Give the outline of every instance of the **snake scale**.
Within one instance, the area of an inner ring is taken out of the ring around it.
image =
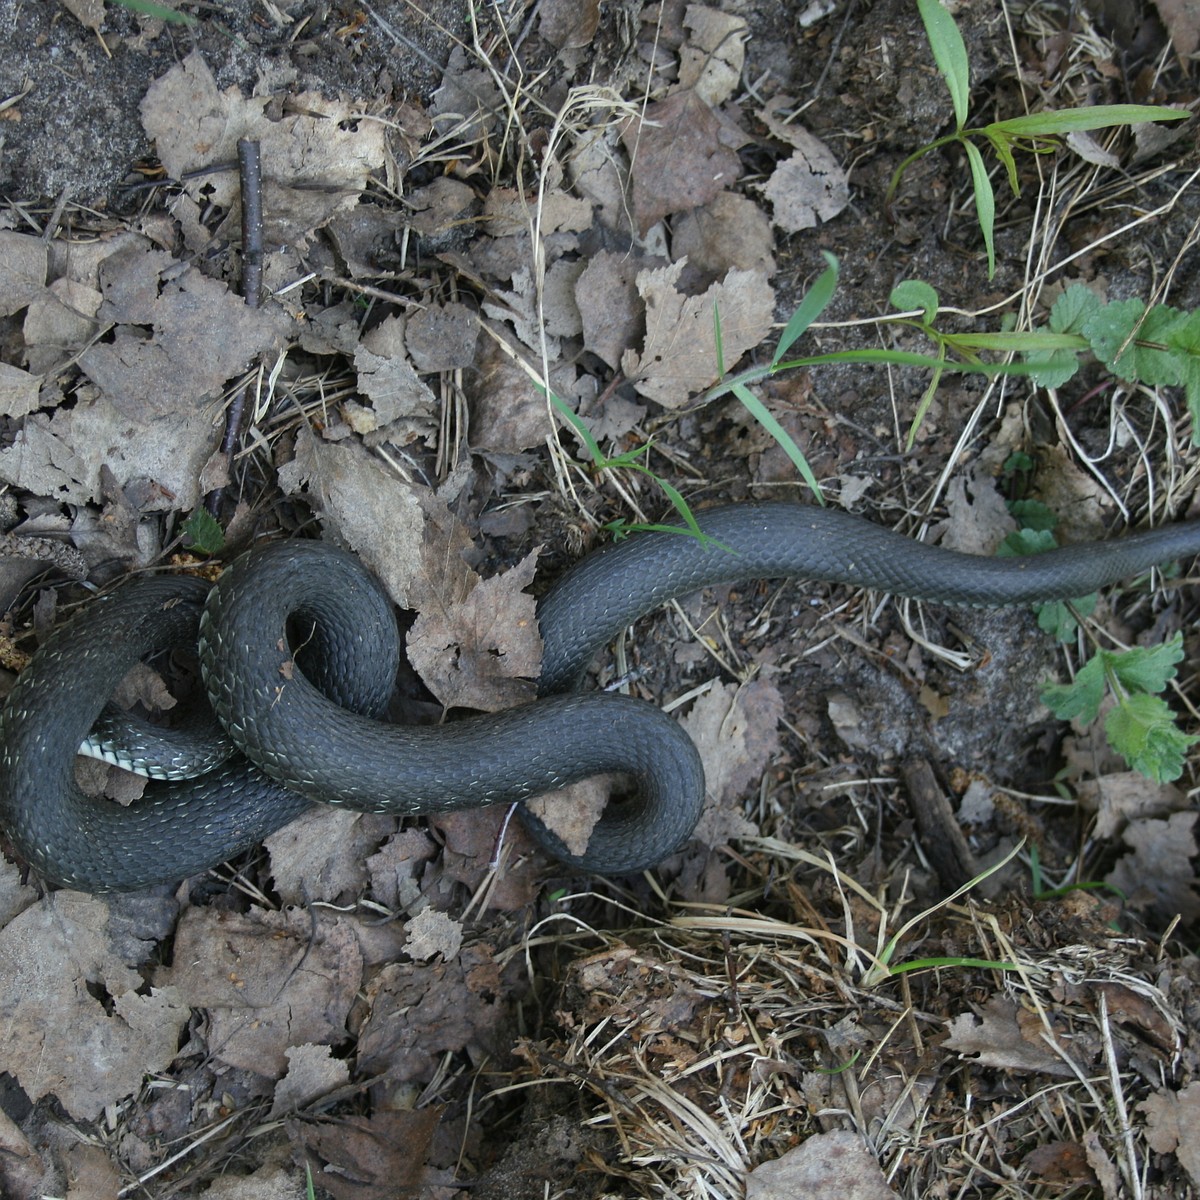
[[[381,722],[400,658],[394,611],[383,589],[354,557],[325,543],[294,540],[257,547],[236,559],[213,588],[191,577],[155,577],[122,586],[84,609],[45,642],[18,680],[0,715],[0,830],[49,883],[95,891],[135,889],[185,878],[240,853],[321,800],[362,810],[414,814],[523,800],[598,773],[619,770],[637,779],[637,797],[607,809],[583,854],[573,855],[553,833],[526,813],[533,834],[549,852],[576,869],[618,874],[649,867],[677,849],[690,835],[704,803],[704,779],[698,753],[677,722],[643,700],[577,690],[592,656],[620,629],[664,601],[710,585],[779,578],[841,583],[949,605],[997,607],[1077,597],[1165,562],[1200,554],[1200,522],[1183,522],[1103,542],[1076,544],[1027,558],[988,558],[930,547],[849,514],[794,503],[745,503],[697,513],[708,542],[669,531],[638,534],[586,557],[544,596],[537,611],[546,651],[536,702],[434,727],[403,728]],[[74,781],[74,754],[122,677],[137,660],[168,646],[194,647],[198,642],[205,692],[239,754],[195,780],[150,783],[142,797],[126,808],[84,795]],[[288,622],[304,630],[302,651],[289,648]]]

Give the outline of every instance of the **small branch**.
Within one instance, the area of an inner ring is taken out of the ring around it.
[[[262,284],[264,249],[262,191],[260,148],[258,140],[238,139],[238,154],[242,212],[242,250],[243,256],[242,293],[247,305],[252,308],[258,308]]]

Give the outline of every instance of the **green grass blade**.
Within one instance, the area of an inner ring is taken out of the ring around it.
[[[936,64],[946,81],[954,107],[957,129],[961,131],[965,124],[969,111],[969,61],[962,37],[951,15],[939,0],[918,0],[918,6]]]
[[[988,261],[988,280],[993,279],[995,272],[994,226],[995,214],[995,202],[993,189],[980,151],[972,142],[964,140],[963,144],[969,161],[975,194],[978,220],[984,239]]]
[[[1020,195],[1019,179],[1016,164],[1008,138],[987,131],[992,127],[988,127],[985,131],[988,140],[1006,168],[1011,189],[1015,197]]]
[[[827,251],[821,251],[828,266],[812,285],[787,323],[773,356],[771,366],[776,366],[787,351],[821,313],[831,300],[837,285],[839,264],[837,258]]]
[[[978,131],[991,139],[994,132],[1009,137],[1054,136],[1121,125],[1129,125],[1162,120],[1178,120],[1188,117],[1188,112],[1166,107],[1123,104],[1086,107],[1025,115],[992,123]]]
[[[550,399],[553,406],[569,424],[585,446],[597,467],[603,467],[608,464],[608,460],[587,427],[574,411],[559,397],[551,391]],[[539,387],[538,391],[545,391]]]
[[[194,25],[198,23],[198,19],[189,13],[179,12],[160,4],[154,3],[150,0],[118,0],[119,4],[129,10],[148,17],[170,22],[188,25]]]
[[[801,450],[764,405],[743,384],[733,384],[732,391],[737,398],[750,413],[776,441],[788,456],[816,498],[823,505],[825,501],[820,486]]]

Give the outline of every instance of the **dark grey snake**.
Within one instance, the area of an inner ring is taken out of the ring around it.
[[[87,607],[40,648],[0,712],[0,826],[18,851],[50,882],[90,890],[133,889],[186,877],[236,855],[320,800],[366,810],[414,814],[521,800],[601,772],[626,771],[640,783],[637,798],[606,810],[584,854],[573,857],[554,834],[530,817],[531,829],[549,852],[576,868],[619,874],[653,865],[686,841],[704,804],[704,777],[697,752],[676,722],[648,703],[621,696],[575,691],[593,654],[627,624],[665,600],[711,585],[770,577],[833,581],[952,605],[1003,606],[1080,596],[1164,562],[1200,554],[1200,522],[1181,523],[1103,543],[1078,544],[1029,558],[985,558],[933,548],[846,514],[800,504],[738,504],[697,514],[709,544],[677,533],[642,533],[585,558],[544,597],[537,610],[546,650],[538,700],[526,706],[434,727],[400,728],[378,721],[394,682],[399,652],[392,606],[380,587],[352,556],[322,543],[295,541],[270,544],[239,557],[212,589],[192,578],[154,578],[121,588]],[[131,664],[167,644],[195,645],[198,635],[205,688],[218,717],[243,755],[192,781],[150,784],[141,800],[126,808],[84,796],[73,781],[74,752]],[[289,616],[305,623],[304,651],[295,655],[286,639]]]

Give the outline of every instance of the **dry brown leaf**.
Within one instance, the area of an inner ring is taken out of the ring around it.
[[[181,1004],[209,1010],[208,1042],[211,1053],[220,1061],[269,1078],[280,1078],[287,1069],[287,1049],[308,1043],[335,1044],[347,1038],[346,1020],[362,980],[362,957],[351,921],[318,909],[293,909],[277,912],[254,909],[244,915],[211,908],[187,908],[176,931],[173,965],[157,973],[160,981],[174,988]]]
[[[426,1188],[429,1177],[425,1162],[430,1152],[431,1142],[442,1111],[441,1106],[430,1106],[413,1111],[381,1110],[369,1117],[345,1116],[337,1120],[296,1126],[292,1133],[301,1139],[306,1150],[328,1164],[324,1169],[319,1161],[312,1163],[314,1181],[338,1200],[395,1200],[404,1197],[435,1194]]]
[[[470,65],[473,61],[466,47],[457,41],[451,49],[441,84],[433,95],[430,111],[436,132],[443,134],[453,131],[456,138],[464,146],[481,139],[507,109],[504,98],[490,72],[482,67]]]
[[[455,960],[423,964],[409,963],[388,965],[363,989],[369,1013],[359,1033],[358,1070],[364,1074],[386,1073],[393,1083],[431,1080],[444,1054],[470,1048],[477,1059],[480,1053],[504,1054],[505,1002],[510,999],[488,946],[477,944],[464,947]]]
[[[493,293],[501,303],[486,299],[482,305],[484,313],[498,323],[510,323],[518,341],[540,360],[544,350],[547,360],[554,361],[559,357],[560,341],[545,329],[539,313],[537,293],[530,270],[523,266],[512,277],[514,290],[495,289]]]
[[[949,518],[939,529],[939,544],[946,548],[977,555],[992,555],[1007,534],[1016,529],[1016,524],[991,475],[972,473],[969,479],[960,474],[950,481],[947,491],[947,506]]]
[[[422,374],[466,368],[472,365],[479,336],[479,327],[475,313],[464,304],[453,302],[442,305],[432,304],[408,317],[405,335],[407,348],[416,369]]]
[[[454,959],[461,949],[463,938],[462,924],[448,915],[431,908],[426,908],[410,919],[406,927],[405,950],[413,960],[426,961],[439,954],[445,962]]]
[[[41,376],[35,375],[5,363],[0,363],[0,416],[16,419],[25,416],[37,409],[40,405],[39,396],[42,381]]]
[[[946,1048],[968,1056],[981,1065],[1022,1072],[1038,1072],[1072,1079],[1076,1074],[1068,1064],[1046,1044],[1041,1035],[1045,1030],[1035,1015],[1029,1023],[1023,1022],[1015,1003],[1003,996],[992,996],[978,1014],[966,1013],[947,1022],[949,1033],[944,1043]]]
[[[420,876],[425,866],[438,852],[437,844],[422,829],[410,828],[397,834],[366,859],[370,877],[370,890],[379,903],[392,910],[404,909],[416,905],[421,898]]]
[[[442,539],[432,546],[426,530],[425,502],[436,503],[432,495],[397,478],[361,447],[349,442],[326,444],[305,429],[298,438],[293,461],[279,469],[279,482],[285,493],[305,496],[327,527],[350,548],[381,581],[400,608],[418,608],[429,593],[466,594],[475,577],[459,556],[450,552]],[[439,579],[437,572],[439,554],[443,565]]]
[[[507,806],[497,805],[480,810],[463,810],[436,814],[430,819],[443,840],[441,871],[442,878],[464,884],[471,895],[480,896],[482,908],[505,912],[520,911],[533,902],[540,890],[540,861],[534,844],[523,824]],[[498,874],[491,864],[498,856],[506,865]],[[488,888],[481,892],[481,886],[486,880]]]
[[[194,410],[175,412],[141,424],[119,411],[111,401],[89,389],[78,392],[74,409],[57,411],[51,416],[40,412],[29,414],[10,447],[0,452],[0,479],[40,495],[79,505],[104,499],[103,470],[108,469],[119,487],[134,490],[138,505],[147,511],[184,510],[195,507],[200,498],[197,480],[220,436],[216,413],[207,414]],[[106,447],[103,458],[95,451],[98,446]]]
[[[404,321],[396,316],[389,316],[363,337],[354,354],[359,391],[371,401],[370,409],[358,405],[354,414],[350,405],[344,406],[347,420],[356,433],[364,434],[386,429],[386,440],[401,446],[420,437],[430,438],[436,433],[440,403],[428,385],[421,381],[407,357]]]
[[[579,49],[587,46],[592,40],[599,26],[600,14],[599,0],[543,0],[538,9],[539,19],[539,31],[543,39],[559,50]]]
[[[1076,1142],[1052,1141],[1035,1147],[1022,1160],[1022,1167],[1041,1183],[1055,1185],[1097,1183],[1096,1178],[1089,1165],[1084,1147]]]
[[[711,276],[723,277],[730,268],[761,271],[769,278],[775,274],[776,265],[772,250],[774,242],[769,219],[760,207],[746,196],[731,192],[722,192],[711,203],[682,216],[673,223],[671,245],[673,259],[687,258],[690,265]]]
[[[397,818],[381,814],[362,814],[336,806],[318,805],[266,838],[275,888],[285,904],[307,904],[320,901],[333,902],[361,894],[367,883],[367,856],[397,828]]]
[[[794,233],[828,221],[839,214],[849,202],[849,189],[846,175],[830,151],[820,140],[804,131],[798,130],[803,136],[792,155],[776,166],[769,180],[760,190],[772,207],[773,223],[786,232]]]
[[[702,5],[689,5],[684,16],[683,24],[690,34],[680,50],[679,73],[679,87],[693,90],[706,104],[715,109],[727,100],[739,86],[745,58],[745,43],[748,35],[746,19]]]
[[[48,248],[42,238],[0,229],[0,316],[9,316],[24,308],[33,300],[42,295],[47,275]]]
[[[273,1120],[280,1116],[303,1107],[320,1097],[350,1082],[349,1068],[345,1060],[333,1058],[331,1046],[325,1045],[307,1044],[286,1049],[287,1072],[275,1088],[273,1101],[268,1120]]]
[[[1194,1082],[1178,1091],[1160,1090],[1138,1106],[1139,1111],[1145,1114],[1147,1119],[1145,1134],[1148,1145],[1158,1153],[1175,1153],[1196,1186],[1200,1187],[1200,1093],[1200,1083]]]
[[[637,281],[640,273],[648,267],[666,265],[659,260],[651,262],[641,256],[603,250],[590,257],[576,284],[575,297],[582,320],[582,329],[585,348],[599,357],[612,369],[618,369],[623,354],[641,340],[644,333],[644,305],[639,295]]]
[[[1085,811],[1096,812],[1094,836],[1106,840],[1118,834],[1130,821],[1147,817],[1162,817],[1188,808],[1187,795],[1171,784],[1155,784],[1137,771],[1107,773],[1097,778],[1082,778],[1075,785],[1076,796]]]
[[[122,247],[101,265],[102,304],[97,315],[103,323],[116,325],[110,341],[89,346],[79,357],[80,367],[124,416],[147,422],[165,415],[176,415],[207,406],[228,380],[258,356],[277,353],[293,324],[276,306],[250,307],[221,283],[145,244]],[[153,334],[147,339],[144,326],[150,326]]]
[[[425,606],[407,636],[408,657],[438,701],[445,707],[494,712],[533,700],[537,690],[533,682],[540,672],[541,648],[534,598],[524,590],[534,579],[538,551],[532,552],[513,568],[486,580],[480,580],[467,596],[450,605]]]
[[[828,148],[818,139],[801,126],[781,118],[779,114],[796,106],[789,96],[777,95],[758,114],[774,137],[792,146],[794,151],[790,158],[778,164],[767,184],[759,189],[773,206],[775,224],[788,232],[796,232],[830,220],[844,209],[850,200],[847,176]]]
[[[646,340],[641,355],[628,349],[622,357],[622,368],[639,393],[669,408],[679,408],[717,379],[718,371],[714,314],[719,312],[725,368],[731,371],[745,352],[761,343],[772,328],[775,296],[762,271],[732,270],[700,296],[686,296],[675,288],[684,264],[682,260],[663,268],[638,273],[638,288],[646,304]]]
[[[102,293],[96,288],[68,278],[54,279],[41,294],[29,302],[22,329],[25,345],[26,364],[33,372],[42,373],[56,370],[97,332],[97,318],[103,299]]]
[[[267,117],[270,95],[244,97],[235,84],[221,93],[200,51],[194,51],[150,86],[141,105],[142,122],[169,174],[175,178],[210,165],[236,161],[238,138],[250,138],[259,141],[265,191],[264,208],[266,242],[292,245],[323,224],[338,210],[356,205],[370,173],[384,164],[384,127],[380,122],[366,119],[357,105],[308,92],[294,97],[280,120]],[[231,210],[228,220],[239,219],[239,180],[236,172],[207,173],[185,184],[191,196]]]
[[[630,158],[630,185],[632,205],[638,229],[643,236],[662,217],[706,204],[737,180],[742,172],[737,154],[722,142],[722,125],[709,106],[692,90],[683,90],[647,106],[643,120],[628,120],[622,127],[622,138]]]
[[[779,724],[785,713],[784,701],[776,686],[762,678],[743,685],[717,684],[698,700],[682,723],[703,756],[709,797],[719,803],[735,800],[751,787],[756,790],[764,772],[780,751]]]
[[[1154,0],[1155,6],[1171,40],[1176,53],[1181,61],[1185,63],[1200,47],[1200,0]]]
[[[551,793],[533,798],[526,802],[529,811],[557,835],[572,854],[581,855],[586,851],[590,836],[612,795],[612,779],[603,775],[581,781]]]
[[[527,234],[535,225],[542,238],[560,232],[583,232],[591,228],[593,220],[593,210],[590,202],[560,190],[548,190],[536,199],[516,189],[498,187],[492,189],[485,200],[482,217],[488,232],[494,237],[499,238]]]
[[[529,375],[491,335],[480,340],[474,372],[468,374],[465,388],[470,406],[470,446],[477,452],[512,454],[543,445],[552,426],[546,399],[535,387]],[[576,369],[569,361],[551,365],[551,385],[556,395],[568,399],[575,393]],[[488,326],[511,347],[514,339]],[[528,359],[529,351],[515,351]]]
[[[858,1133],[846,1130],[814,1134],[776,1159],[761,1164],[749,1172],[746,1178],[746,1200],[794,1200],[798,1197],[820,1197],[824,1200],[893,1200],[898,1194],[888,1186],[885,1176],[877,1160]]]
[[[1190,860],[1198,853],[1195,835],[1196,811],[1175,812],[1165,820],[1142,819],[1131,822],[1123,831],[1123,840],[1132,850],[1121,857],[1104,880],[1123,892],[1129,905],[1138,911],[1150,911],[1167,921],[1179,913],[1186,924],[1200,917],[1200,886]]]
[[[103,1108],[138,1090],[146,1073],[165,1071],[177,1053],[180,1033],[189,1018],[188,1001],[169,986],[154,988],[142,996],[143,977],[119,959],[111,943],[111,909],[105,900],[62,890],[19,914],[0,932],[0,1010],[4,1015],[5,1034],[0,1052],[0,1069],[13,1075],[33,1101],[53,1092],[72,1116],[83,1121],[98,1118]],[[90,989],[111,996],[109,1009]]]
[[[618,145],[618,134],[614,126],[603,125],[582,133],[571,149],[567,164],[568,173],[576,191],[594,204],[599,222],[609,229],[628,232],[633,224],[626,197],[627,174]]]

